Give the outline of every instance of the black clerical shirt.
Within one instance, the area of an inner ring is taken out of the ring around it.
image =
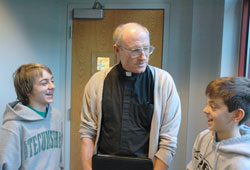
[[[120,63],[113,68],[108,74],[104,81],[102,107],[102,119],[100,137],[99,142],[98,153],[115,155],[132,156],[148,156],[149,139],[151,123],[153,113],[154,95],[154,83],[152,74],[150,68],[147,67],[145,72],[139,74],[129,73],[125,71]]]

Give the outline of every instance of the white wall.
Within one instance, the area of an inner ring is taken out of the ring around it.
[[[222,43],[223,47],[222,46],[221,65],[221,70],[220,75],[221,77],[230,76],[237,76],[238,74],[238,69],[240,49],[240,34],[241,30],[242,6],[243,1],[239,0],[227,0],[226,2],[225,0],[224,11],[223,34],[223,39]]]
[[[202,110],[206,103],[206,99],[204,93],[206,85],[212,80],[219,76],[220,62],[222,36],[223,18],[223,13],[224,1],[218,0],[211,1],[203,0],[194,0],[193,13],[192,43],[190,80],[189,100],[189,104],[187,134],[187,153],[186,152],[187,159],[187,163],[191,158],[191,154],[192,146],[197,135],[201,131],[207,128],[207,121],[206,117],[203,113]]]
[[[23,1],[15,0],[0,0],[0,19],[1,23],[0,30],[0,55],[1,59],[0,66],[0,77],[1,81],[0,88],[0,122],[2,122],[2,116],[5,109],[5,105],[9,102],[16,100],[16,96],[13,84],[12,75],[17,68],[22,64],[30,62],[37,62],[42,63],[50,67],[54,75],[56,88],[55,93],[55,97],[53,105],[62,112],[63,116],[65,116],[65,71],[65,62],[66,40],[65,36],[66,22],[66,18],[65,14],[66,8],[66,4],[59,0],[21,0]]]
[[[178,139],[177,151],[174,159],[171,165],[171,170],[180,170],[185,169],[186,156],[187,130],[188,107],[190,76],[191,49],[192,41],[192,35],[193,1],[191,0],[175,0],[171,2],[170,15],[170,25],[169,36],[170,34],[169,43],[169,54],[167,59],[167,65],[166,70],[171,74],[174,79],[180,96],[182,108],[182,119]]]

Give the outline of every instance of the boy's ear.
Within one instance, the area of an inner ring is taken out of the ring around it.
[[[239,122],[243,119],[245,115],[245,111],[243,109],[239,108],[240,109],[236,109],[235,112],[233,120],[235,123]]]

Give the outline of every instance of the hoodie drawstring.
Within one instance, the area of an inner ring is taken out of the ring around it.
[[[221,143],[222,142],[218,142],[216,145],[215,153],[214,160],[213,169],[215,170],[216,169],[218,160],[217,155],[218,150]]]

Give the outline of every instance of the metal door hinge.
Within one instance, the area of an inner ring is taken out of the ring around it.
[[[70,107],[67,111],[68,118],[67,118],[69,122],[71,119],[71,109]]]
[[[72,39],[72,26],[70,24],[69,29],[69,38]]]

